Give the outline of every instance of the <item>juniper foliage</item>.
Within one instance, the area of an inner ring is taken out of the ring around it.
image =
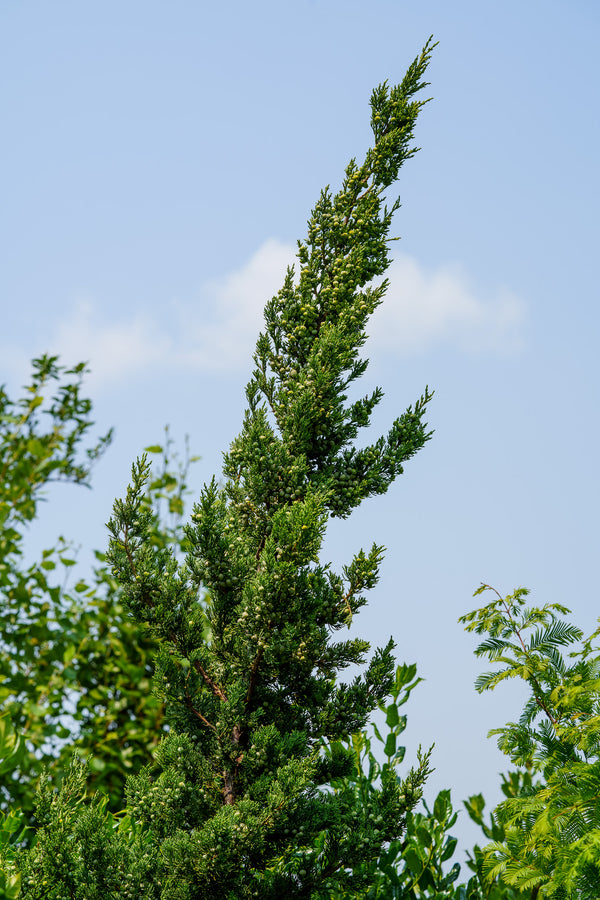
[[[415,122],[425,100],[417,99],[434,44],[430,40],[398,86],[381,85],[370,98],[374,142],[360,165],[351,160],[339,193],[323,190],[309,220],[307,239],[298,243],[298,271],[290,267],[283,288],[265,307],[265,327],[258,339],[242,429],[224,457],[223,484],[214,479],[203,490],[186,531],[188,553],[185,563],[151,540],[151,520],[143,499],[150,468],[145,457],[136,463],[126,498],[114,504],[109,559],[129,613],[159,641],[154,683],[172,729],[155,752],[154,763],[127,781],[127,806],[117,828],[109,828],[98,804],[73,815],[69,852],[81,859],[94,817],[95,850],[87,865],[99,873],[98,892],[131,900],[217,898],[329,897],[334,884],[352,897],[367,886],[374,873],[366,863],[403,832],[406,816],[418,800],[428,771],[426,754],[402,782],[389,765],[365,804],[353,792],[332,790],[335,780],[354,772],[354,753],[342,744],[363,726],[394,686],[393,640],[373,654],[363,673],[345,684],[337,678],[348,666],[365,664],[370,645],[364,639],[333,639],[366,603],[366,591],[376,586],[383,547],[358,552],[339,575],[318,557],[329,516],[345,517],[366,498],[384,493],[430,436],[424,419],[428,390],[374,443],[360,450],[354,442],[382,396],[381,389],[350,403],[347,393],[368,366],[360,356],[368,318],[382,301],[388,283],[370,284],[389,266],[389,231],[398,200],[386,207],[384,195],[416,148],[412,144]],[[43,788],[40,802],[47,819],[25,864],[23,898],[90,897],[81,881],[69,881],[52,865],[62,794],[49,798]]]

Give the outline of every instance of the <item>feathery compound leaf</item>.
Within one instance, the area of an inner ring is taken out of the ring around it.
[[[461,618],[467,630],[489,635],[475,651],[505,666],[501,670],[477,677],[477,690],[491,689],[508,677],[520,677],[531,690],[519,721],[489,732],[498,736],[498,746],[516,766],[537,771],[542,778],[499,804],[493,815],[504,833],[503,840],[496,840],[482,850],[482,871],[489,883],[499,880],[523,892],[532,891],[551,898],[596,900],[600,893],[600,681],[598,677],[600,657],[591,645],[592,636],[569,654],[572,664],[568,664],[558,648],[576,645],[582,638],[582,630],[560,618],[569,611],[556,603],[525,609],[523,588],[503,599],[497,592],[494,602]]]

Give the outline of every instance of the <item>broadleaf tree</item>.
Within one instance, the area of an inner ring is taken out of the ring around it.
[[[46,783],[40,787],[38,843],[21,857],[23,898],[113,896],[183,900],[195,898],[294,897],[327,898],[334,887],[359,897],[373,875],[366,863],[403,832],[407,814],[419,800],[429,766],[426,753],[402,781],[390,766],[381,772],[381,783],[369,796],[368,810],[352,792],[334,792],[334,780],[354,770],[355,754],[341,743],[360,729],[394,686],[393,640],[373,654],[364,671],[346,684],[337,678],[346,667],[365,664],[370,644],[361,638],[334,640],[366,603],[365,592],[376,586],[383,547],[358,552],[339,575],[318,557],[329,516],[345,517],[366,498],[383,493],[431,436],[423,417],[431,394],[427,391],[374,443],[359,449],[355,442],[382,396],[381,390],[350,403],[347,393],[368,366],[360,357],[368,318],[382,301],[388,283],[371,284],[388,269],[391,221],[399,201],[386,206],[384,194],[397,179],[401,165],[417,151],[412,142],[433,43],[429,41],[398,86],[381,85],[371,96],[373,143],[361,164],[351,161],[339,192],[323,191],[309,219],[307,239],[298,243],[298,269],[289,268],[282,290],[265,307],[265,328],[258,338],[242,430],[225,455],[222,484],[213,479],[203,490],[186,531],[188,551],[185,562],[151,540],[151,518],[143,499],[150,468],[145,457],[136,462],[126,498],[115,503],[108,560],[123,592],[123,604],[161,646],[156,658],[155,686],[172,729],[155,751],[153,764],[127,781],[127,804],[118,828],[112,828],[100,798],[83,803],[84,773],[77,761],[58,795]]]
[[[111,433],[90,442],[92,403],[83,390],[86,365],[65,368],[54,355],[33,360],[31,377],[16,399],[4,387],[0,392],[0,722],[0,809],[12,811],[13,821],[18,808],[24,823],[32,824],[36,782],[45,767],[57,784],[68,767],[74,741],[80,755],[91,756],[90,785],[107,794],[110,809],[116,812],[122,807],[125,778],[148,763],[165,727],[162,705],[151,693],[152,661],[157,643],[127,614],[120,602],[119,587],[99,551],[91,575],[76,564],[78,549],[61,537],[35,557],[26,548],[27,529],[38,520],[52,482],[90,486],[93,463],[109,445]],[[175,452],[167,429],[164,443],[148,448],[161,463],[154,469],[144,500],[151,518],[152,541],[159,546],[171,546],[179,553],[182,544],[181,515],[190,460],[188,451],[182,460]],[[57,488],[50,500],[47,517],[58,499]]]
[[[17,399],[12,399],[4,385],[0,390],[0,642],[0,700],[2,704],[3,730],[21,735],[19,769],[14,775],[6,766],[0,777],[0,805],[21,805],[27,813],[32,810],[30,781],[41,772],[40,756],[52,756],[61,740],[69,735],[61,721],[72,668],[62,680],[57,670],[69,668],[66,655],[85,635],[69,617],[60,582],[52,579],[55,571],[67,572],[73,563],[67,542],[60,539],[35,562],[27,561],[25,547],[26,530],[38,515],[48,484],[62,482],[89,485],[92,466],[110,444],[111,432],[85,447],[92,424],[90,401],[81,391],[86,368],[83,363],[69,369],[58,364],[58,357],[45,355],[33,360],[31,379]]]

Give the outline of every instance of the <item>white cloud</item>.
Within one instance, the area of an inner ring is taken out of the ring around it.
[[[294,262],[295,248],[271,238],[265,242],[242,268],[223,278],[208,283],[201,288],[202,315],[194,314],[187,305],[179,307],[181,334],[186,336],[181,360],[195,368],[216,371],[240,367],[249,368],[257,336],[263,325],[262,313],[265,304],[282,286],[288,265]]]
[[[108,321],[90,299],[78,302],[68,319],[59,324],[49,346],[65,360],[89,360],[91,370],[90,381],[108,383],[150,368],[181,368],[216,373],[250,367],[251,357],[262,321],[262,310],[266,301],[281,287],[287,267],[294,259],[294,249],[276,240],[267,240],[245,265],[231,274],[203,285],[195,302],[174,301],[159,315],[145,313]]]
[[[69,319],[60,323],[51,344],[53,351],[59,354],[61,360],[70,361],[84,359],[89,362],[94,381],[111,381],[153,365],[162,365],[173,348],[173,338],[161,332],[157,324],[147,315],[136,315],[127,320],[108,322],[104,320],[91,300],[82,300],[77,303]]]
[[[467,275],[459,265],[448,265],[429,272],[411,257],[401,256],[392,263],[387,273],[390,285],[382,306],[376,311],[368,331],[379,348],[402,354],[421,352],[441,344],[450,345],[467,352],[491,351],[510,352],[519,349],[522,344],[522,329],[525,311],[523,302],[507,288],[499,288],[489,297],[482,297],[479,291],[472,286]]]
[[[262,325],[262,310],[265,303],[282,285],[287,266],[294,261],[295,248],[271,238],[265,242],[245,265],[227,276],[204,284],[193,302],[173,302],[160,314],[149,312],[109,320],[91,300],[79,301],[68,317],[59,324],[47,344],[65,360],[89,359],[94,382],[112,382],[151,368],[179,368],[216,374],[239,369],[248,371],[257,335]],[[405,355],[425,351],[439,345],[449,345],[468,352],[483,350],[510,351],[519,348],[524,308],[520,300],[506,289],[499,289],[491,298],[483,299],[471,285],[459,266],[446,266],[430,272],[409,256],[402,256],[393,262],[388,272],[390,286],[384,302],[374,315],[369,327],[371,349]]]

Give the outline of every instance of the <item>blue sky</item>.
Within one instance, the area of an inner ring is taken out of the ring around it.
[[[339,565],[374,540],[388,548],[380,583],[356,627],[377,645],[396,637],[399,660],[416,661],[425,680],[410,701],[407,745],[437,743],[430,792],[450,785],[456,801],[476,791],[498,799],[498,772],[508,768],[486,731],[520,714],[517,685],[480,698],[472,687],[480,666],[456,618],[477,605],[470,595],[482,580],[507,593],[521,583],[532,589],[534,602],[564,602],[582,627],[591,631],[599,611],[596,596],[598,397],[597,166],[600,11],[593,0],[488,3],[325,0],[208,4],[186,0],[85,3],[0,2],[0,110],[4,132],[0,218],[2,327],[0,331],[0,379],[14,390],[26,380],[29,359],[43,352],[59,353],[65,362],[90,361],[89,389],[100,429],[115,425],[115,443],[96,471],[94,491],[56,488],[31,536],[32,553],[60,532],[81,542],[83,550],[103,546],[112,500],[125,489],[131,462],[145,445],[159,441],[166,423],[181,447],[185,434],[201,459],[192,476],[195,491],[220,468],[220,454],[239,430],[250,360],[264,302],[276,291],[322,186],[338,187],[347,161],[368,147],[368,99],[376,83],[398,80],[431,33],[439,42],[429,72],[431,101],[416,127],[420,153],[404,167],[399,189],[403,204],[394,223],[398,241],[387,302],[373,317],[364,388],[380,383],[386,395],[373,421],[373,433],[381,431],[429,386],[437,391],[428,416],[436,435],[385,497],[368,501],[347,523],[332,522],[325,553]]]

